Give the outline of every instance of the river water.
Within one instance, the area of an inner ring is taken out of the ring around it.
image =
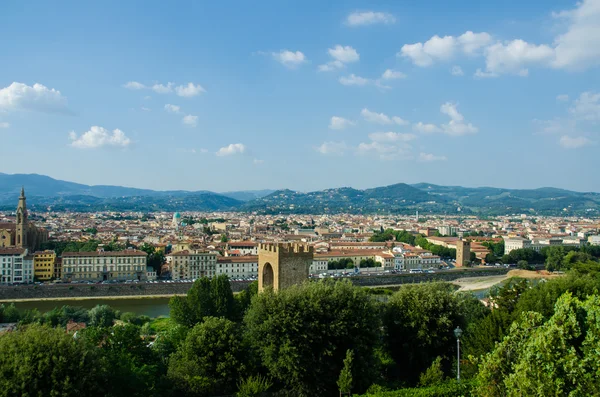
[[[138,315],[145,315],[154,318],[160,316],[169,316],[169,305],[168,307],[169,298],[162,297],[156,298],[146,298],[97,299],[55,300],[27,301],[25,302],[16,302],[15,305],[19,310],[36,309],[43,313],[47,312],[55,308],[65,305],[82,307],[87,309],[91,309],[97,305],[108,305],[117,310],[124,312],[132,312]],[[489,292],[489,288],[480,290],[472,291],[479,299],[485,297]]]
[[[115,299],[88,299],[66,300],[50,300],[36,301],[16,302],[15,305],[19,310],[36,309],[43,313],[50,311],[56,307],[60,307],[64,305],[82,307],[89,310],[97,305],[108,305],[117,310],[124,312],[132,312],[138,315],[145,315],[153,318],[160,316],[169,316],[169,305],[168,307],[169,298],[159,297],[161,298],[137,298]]]

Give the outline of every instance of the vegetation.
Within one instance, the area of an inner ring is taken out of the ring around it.
[[[323,280],[300,285],[278,292],[269,290],[257,295],[256,284],[234,298],[226,278],[198,279],[185,297],[172,299],[170,318],[151,319],[131,313],[121,313],[100,305],[89,311],[65,306],[44,314],[34,311],[19,312],[13,305],[0,305],[0,322],[18,322],[18,330],[0,336],[0,396],[32,395],[149,396],[324,396],[352,393],[365,396],[431,396],[596,395],[600,387],[600,366],[596,355],[600,348],[600,265],[586,248],[565,253],[556,263],[569,264],[566,276],[544,281],[513,280],[489,292],[492,311],[471,294],[457,292],[450,284],[434,283],[406,286],[382,296],[344,281]],[[465,331],[461,339],[461,383],[456,382],[456,339],[453,332],[458,325]],[[88,328],[67,334],[63,328],[71,321],[84,322]]]

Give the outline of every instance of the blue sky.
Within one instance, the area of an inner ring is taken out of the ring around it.
[[[522,188],[549,186],[600,192],[600,175],[597,171],[600,140],[600,0],[527,2],[509,0],[501,2],[389,1],[250,1],[187,2],[131,1],[77,2],[9,1],[0,3],[0,138],[3,146],[0,173],[36,173],[87,184],[112,184],[147,188],[227,191],[247,189],[288,188],[305,191],[344,186],[363,188],[403,182]]]

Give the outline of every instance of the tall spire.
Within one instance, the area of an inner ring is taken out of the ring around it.
[[[24,186],[22,186],[21,193],[20,199],[21,198],[25,198]]]

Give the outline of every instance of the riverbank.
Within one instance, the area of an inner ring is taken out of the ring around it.
[[[177,295],[185,295],[191,287],[193,283],[173,283],[108,284],[70,284],[0,286],[0,302],[28,302],[50,300],[104,299],[117,299],[170,297]],[[443,281],[449,282],[463,278],[498,276],[506,277],[507,269],[503,268],[471,268],[446,271],[441,271],[433,273],[406,273],[375,276],[365,276],[348,278],[353,284],[364,287],[379,286],[388,286],[428,282]],[[250,282],[233,281],[231,285],[233,292],[240,292],[247,288]]]
[[[550,279],[564,276],[561,274],[552,274],[545,271],[540,271],[518,270],[514,269],[503,275],[493,275],[481,277],[474,277],[460,278],[451,282],[459,287],[459,291],[476,291],[487,290],[512,278],[539,279]]]
[[[42,302],[51,301],[53,302],[70,301],[103,300],[111,301],[114,300],[120,300],[151,299],[162,298],[169,299],[174,296],[187,296],[183,293],[181,294],[175,294],[153,295],[130,295],[108,296],[79,297],[61,297],[39,298],[8,299],[1,299],[0,303],[12,303],[35,302]]]

